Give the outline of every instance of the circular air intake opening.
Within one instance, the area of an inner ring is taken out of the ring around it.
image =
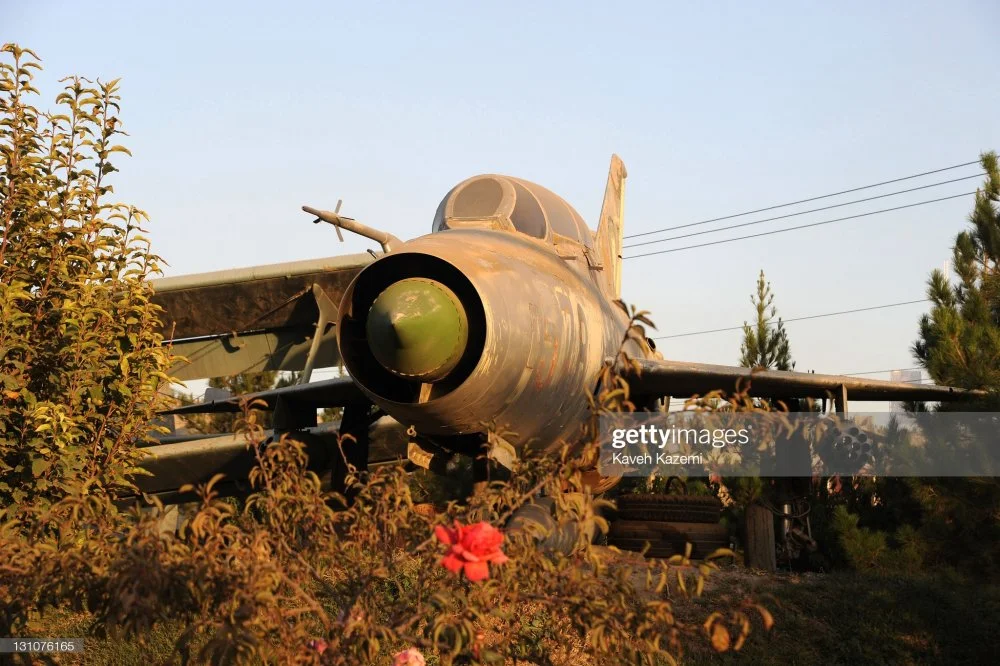
[[[486,320],[482,301],[469,279],[448,262],[430,255],[405,252],[384,257],[362,271],[343,299],[339,328],[340,351],[346,368],[359,383],[371,392],[390,401],[404,403],[418,403],[422,384],[431,384],[430,394],[425,399],[432,400],[453,390],[468,378],[480,360],[485,343]],[[435,310],[433,316],[421,316],[428,308]]]

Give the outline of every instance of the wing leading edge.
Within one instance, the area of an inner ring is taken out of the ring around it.
[[[633,393],[680,397],[703,395],[716,390],[735,391],[737,386],[748,387],[749,396],[778,399],[821,398],[840,395],[843,390],[851,400],[866,401],[932,401],[936,402],[970,400],[984,397],[984,392],[934,385],[924,385],[884,381],[847,376],[768,370],[755,372],[748,368],[674,361],[644,359],[638,361],[640,371],[626,376]]]
[[[174,354],[186,358],[168,371],[173,376],[185,380],[267,370],[289,371],[334,366],[340,361],[333,327],[337,306],[347,286],[359,271],[374,260],[368,253],[165,278],[153,281],[153,302],[163,308],[163,333],[171,342]]]

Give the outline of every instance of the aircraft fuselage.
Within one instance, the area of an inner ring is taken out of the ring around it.
[[[588,388],[592,391],[604,360],[616,356],[625,336],[629,316],[606,294],[598,275],[602,267],[592,265],[582,244],[570,243],[555,245],[520,234],[485,228],[461,228],[442,231],[411,240],[364,269],[349,288],[340,307],[339,344],[347,368],[364,393],[393,418],[427,436],[450,436],[484,432],[489,427],[513,432],[507,439],[518,445],[534,442],[549,445],[578,438],[588,409]],[[401,377],[373,362],[363,330],[374,297],[394,282],[423,277],[447,286],[456,294],[468,315],[468,350],[452,374],[430,384]],[[626,348],[632,355],[646,356],[650,351],[629,340]]]

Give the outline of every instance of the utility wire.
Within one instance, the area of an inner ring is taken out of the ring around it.
[[[935,187],[980,177],[986,175],[983,171],[973,175],[930,184],[875,196],[851,201],[768,218],[701,231],[663,238],[650,240],[624,245],[623,249],[632,248],[718,232],[794,217],[875,200]],[[677,229],[705,224],[700,222],[669,228]]]
[[[661,250],[623,257],[623,260],[645,257],[722,244],[809,228],[890,212],[973,195],[976,192],[970,192],[889,208],[828,220],[743,236],[669,249]]]
[[[899,369],[895,368],[891,369],[870,371],[847,373],[839,373],[848,376],[856,376],[887,373],[899,371],[925,370],[921,367],[913,367],[911,368],[901,368]],[[916,381],[914,380],[905,380],[908,381]]]
[[[910,301],[891,303],[877,306],[873,306],[842,311],[818,314],[781,320],[784,323],[822,318],[854,313],[860,312],[877,310],[894,307],[929,302],[929,298]],[[686,337],[727,331],[742,330],[743,326],[739,326],[668,335],[659,336],[652,338],[655,340]],[[854,374],[866,374],[864,373],[851,373]]]
[[[699,222],[651,231],[625,235],[624,238],[635,238],[654,234],[685,227],[730,219],[790,206],[815,201],[895,183],[969,166],[979,164],[979,160],[973,161],[907,176],[860,187],[845,190],[833,193],[748,211],[710,219]]]

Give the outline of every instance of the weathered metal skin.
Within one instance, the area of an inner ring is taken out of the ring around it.
[[[604,359],[615,356],[625,336],[629,317],[603,294],[600,271],[588,263],[582,244],[564,243],[554,248],[550,243],[521,234],[486,228],[448,229],[412,240],[363,270],[349,288],[340,307],[339,343],[346,366],[363,391],[390,415],[424,435],[452,435],[482,432],[491,426],[515,432],[508,439],[517,446],[537,441],[549,446],[578,438],[588,405],[587,394],[594,386]],[[364,364],[366,341],[351,333],[365,322],[373,290],[365,286],[412,277],[442,277],[422,274],[429,258],[447,264],[469,281],[482,308],[480,350],[474,367],[454,386],[446,379],[432,386],[422,402],[419,383],[407,389],[387,381]],[[629,353],[642,358],[650,352],[629,341]]]
[[[305,298],[313,284],[317,284],[334,299],[340,300],[344,289],[362,268],[374,260],[368,253],[321,259],[166,278],[150,281],[155,293],[151,300],[164,309],[162,328],[164,334],[176,340],[209,336],[216,334],[297,327],[310,328],[316,322],[316,309],[312,298]]]
[[[179,493],[178,489],[186,484],[199,485],[207,483],[217,474],[224,474],[225,480],[214,488],[223,495],[238,494],[249,492],[249,485],[244,482],[257,461],[254,449],[247,446],[245,437],[233,434],[185,437],[175,442],[166,441],[143,447],[143,453],[147,455],[141,464],[151,475],[136,476],[135,482],[140,492],[158,496],[165,503],[198,500],[194,493]],[[369,465],[405,459],[407,438],[405,431],[393,418],[385,416],[371,424],[368,429],[370,452]],[[306,445],[311,470],[322,472],[336,448],[335,439],[340,423],[336,421],[298,431],[297,437]],[[276,436],[272,430],[262,433],[265,439]]]
[[[162,331],[171,341],[174,353],[184,358],[168,371],[170,375],[182,380],[273,370],[296,371],[305,369],[319,315],[317,292],[334,304],[339,302],[346,288],[362,268],[374,260],[368,253],[166,278],[151,281],[154,292],[152,301],[164,309]],[[314,359],[320,367],[336,365],[339,361],[334,331],[323,331]]]

